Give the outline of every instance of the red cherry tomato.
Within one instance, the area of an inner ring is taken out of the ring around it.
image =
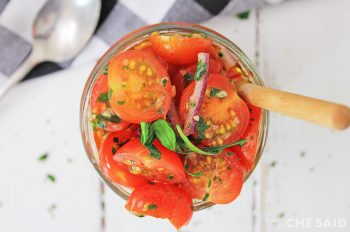
[[[247,127],[249,119],[249,111],[246,104],[237,94],[233,86],[227,78],[218,74],[211,74],[209,77],[206,92],[199,115],[205,123],[206,128],[201,138],[203,144],[213,146],[232,143],[240,138],[243,134]],[[191,83],[184,91],[181,98],[179,111],[181,119],[185,120],[186,111],[189,107],[189,99],[193,92],[194,88],[194,83]],[[200,135],[195,134],[196,138]]]
[[[213,202],[219,204],[226,204],[231,202],[239,196],[243,183],[243,174],[242,169],[238,161],[229,157],[233,154],[229,150],[225,149],[220,155],[210,156],[199,155],[194,153],[188,156],[185,164],[187,172],[192,174],[191,175],[187,174],[188,183],[184,185],[192,192],[192,198]]]
[[[247,143],[241,147],[237,146],[230,147],[229,149],[237,155],[239,159],[241,164],[247,172],[248,171],[254,166],[258,145],[259,128],[260,124],[262,111],[260,108],[250,105],[248,105],[250,113],[250,121],[247,128],[242,137],[242,139],[248,139]]]
[[[113,182],[132,188],[143,185],[147,183],[146,179],[145,179],[140,176],[134,175],[130,173],[125,165],[114,160],[113,157],[116,152],[122,144],[123,144],[134,137],[136,137],[136,132],[131,126],[130,128],[120,131],[109,133],[103,142],[102,146],[99,153],[100,166],[105,176]]]
[[[200,37],[202,36],[189,37],[177,34],[167,35],[162,35],[158,32],[154,32],[150,37],[150,41],[152,44],[152,46],[156,52],[158,54],[168,62],[175,64],[187,64],[196,62],[198,58],[197,57],[198,53],[203,52],[209,52],[210,48],[212,44],[212,41],[206,38]]]
[[[146,122],[150,122],[160,118],[165,118],[170,106],[172,94],[172,90],[170,80],[166,70],[160,62],[154,56],[147,52],[138,50],[129,50],[115,56],[111,61],[108,70],[108,82],[110,87],[113,91],[110,103],[113,109],[123,120],[134,123]]]
[[[131,194],[125,207],[130,211],[139,216],[147,215],[159,218],[166,218],[178,229],[187,224],[190,220],[193,214],[192,209],[192,200],[183,190],[178,187],[174,185],[155,184],[153,185],[147,185],[136,188]]]
[[[118,150],[114,158],[119,162],[126,164],[129,168],[130,172],[136,175],[140,175],[151,181],[155,182],[166,183],[176,183],[185,180],[185,176],[183,164],[181,160],[178,155],[174,152],[166,148],[157,140],[154,141],[154,146],[159,150],[160,154],[159,159],[153,157],[148,149],[141,143],[139,139],[134,140],[130,141]]]

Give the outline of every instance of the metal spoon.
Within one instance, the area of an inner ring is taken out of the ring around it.
[[[32,28],[33,42],[32,52],[24,62],[2,87],[0,85],[0,99],[6,94],[8,90],[25,77],[25,76],[35,65],[44,61],[50,61],[59,63],[71,60],[86,44],[92,36],[96,27],[100,15],[101,1],[99,0],[49,0],[43,7],[37,15]]]

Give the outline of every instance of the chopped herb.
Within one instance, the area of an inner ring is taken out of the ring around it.
[[[121,119],[115,114],[113,114],[109,116],[107,116],[102,113],[103,114],[99,114],[96,116],[97,122],[98,125],[99,123],[99,121],[105,120],[106,121],[114,123],[120,123]],[[103,128],[107,125],[104,124],[104,127],[101,127],[102,129],[105,129]],[[100,127],[99,125],[98,126]]]
[[[159,119],[153,123],[153,129],[155,134],[162,144],[162,145],[171,150],[175,151],[176,147],[176,136],[174,131],[170,125],[164,120],[163,119]]]
[[[174,176],[169,174],[167,177],[168,180],[173,180],[174,178]]]
[[[103,118],[95,118],[97,119],[96,122],[96,126],[102,129],[104,129],[106,127],[106,123],[101,119]]]
[[[167,79],[165,77],[163,80],[162,78],[162,83],[163,87],[165,87],[167,83]]]
[[[113,138],[113,142],[119,144],[119,138],[115,137]]]
[[[125,101],[118,101],[117,104],[120,105],[124,105],[125,103]]]
[[[220,58],[223,57],[223,53],[222,52],[218,52],[218,55]]]
[[[109,64],[108,66],[107,64],[104,68],[103,73],[103,75],[107,75],[108,73]]]
[[[56,181],[56,180],[55,176],[54,176],[50,174],[48,174],[47,177],[47,179],[53,183],[57,182]]]
[[[137,217],[141,217],[139,218],[146,217],[143,215],[137,215]]]
[[[278,218],[280,218],[281,219],[285,217],[285,213],[282,212],[278,214]]]
[[[196,173],[192,173],[187,170],[187,168],[185,168],[185,172],[189,175],[195,177],[199,177],[203,176],[203,172],[201,171],[200,171]]]
[[[199,59],[197,66],[196,72],[195,72],[194,76],[194,80],[196,81],[200,81],[203,77],[207,70],[207,67],[205,63],[202,59]]]
[[[48,153],[45,153],[43,154],[38,157],[38,161],[43,161],[47,160],[47,159],[49,155]]]
[[[211,186],[211,179],[209,179],[208,182],[208,188],[212,187]]]
[[[145,146],[152,144],[152,143],[154,139],[155,134],[154,133],[153,127],[151,123],[143,122],[140,123],[141,129],[141,140],[142,144],[147,145]]]
[[[222,184],[222,178],[218,177],[217,179],[220,184]]]
[[[113,146],[112,145],[112,150],[111,150],[113,155],[116,154],[116,150],[117,151],[115,147]]]
[[[148,145],[146,145],[147,149],[150,151],[150,155],[154,158],[158,160],[162,159],[161,158],[161,154],[159,150],[152,144]]]
[[[209,195],[208,193],[205,193],[205,196],[204,196],[202,201],[206,201],[208,199]]]
[[[215,95],[221,91],[221,90],[217,88],[211,88],[210,92],[210,96],[217,96]]]
[[[192,101],[189,102],[189,103],[192,109],[193,108],[196,106],[196,103]]]
[[[217,88],[211,88],[210,92],[210,96],[212,97],[216,96],[215,97],[221,98],[225,98],[227,95],[226,91],[221,90]]]
[[[126,65],[122,66],[123,71],[124,70],[127,70],[129,67]]]
[[[228,157],[229,156],[232,156],[233,154],[233,152],[227,152]]]
[[[214,181],[219,177],[216,176],[214,176],[213,181]]]
[[[184,76],[184,78],[188,81],[192,81],[193,79],[193,75],[190,73],[186,73]]]
[[[109,102],[110,99],[112,95],[113,90],[111,89],[110,88],[107,92],[101,93],[97,100],[99,102],[105,103]]]
[[[158,115],[159,114],[163,114],[163,112],[162,108],[161,108],[157,110]]]
[[[147,209],[150,210],[155,210],[159,207],[155,204],[151,204],[147,206]]]
[[[199,135],[199,137],[197,139],[198,142],[202,141],[204,138],[204,133],[210,126],[206,124],[206,123],[203,118],[199,116],[199,120],[196,125],[196,129]]]
[[[250,11],[243,11],[245,12],[241,12],[235,15],[240,19],[248,19],[250,14]]]
[[[270,165],[271,167],[275,167],[277,163],[276,161],[272,161]]]

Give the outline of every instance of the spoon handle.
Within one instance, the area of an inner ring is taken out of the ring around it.
[[[350,124],[350,110],[347,106],[322,100],[296,94],[273,89],[259,86],[240,81],[235,84],[238,94],[242,99],[251,104],[261,108],[276,112],[296,118],[323,126],[338,130],[346,129]]]
[[[9,90],[26,76],[26,75],[35,65],[39,63],[38,57],[33,49],[32,51],[27,58],[21,65],[10,77],[6,83],[0,86],[0,100],[4,97]]]

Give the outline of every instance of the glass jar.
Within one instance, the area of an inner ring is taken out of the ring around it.
[[[107,185],[117,194],[124,199],[127,200],[131,191],[127,188],[112,182],[103,174],[99,164],[99,154],[94,141],[93,130],[91,123],[92,116],[90,106],[90,102],[92,89],[97,78],[103,71],[104,68],[114,56],[129,49],[135,45],[149,38],[152,33],[156,31],[170,33],[168,32],[185,33],[194,33],[201,34],[208,37],[216,44],[225,48],[237,58],[242,70],[248,78],[251,83],[258,85],[263,85],[262,81],[257,74],[251,62],[243,52],[232,42],[218,33],[210,29],[195,24],[183,23],[162,23],[141,28],[127,35],[114,44],[99,60],[93,69],[86,83],[81,100],[80,113],[81,134],[87,155],[96,170]],[[260,121],[258,141],[258,148],[253,169],[245,175],[245,181],[250,176],[258,162],[262,154],[266,140],[268,128],[268,112],[264,110]],[[194,204],[194,210],[202,210],[215,204],[208,202],[196,201]]]

